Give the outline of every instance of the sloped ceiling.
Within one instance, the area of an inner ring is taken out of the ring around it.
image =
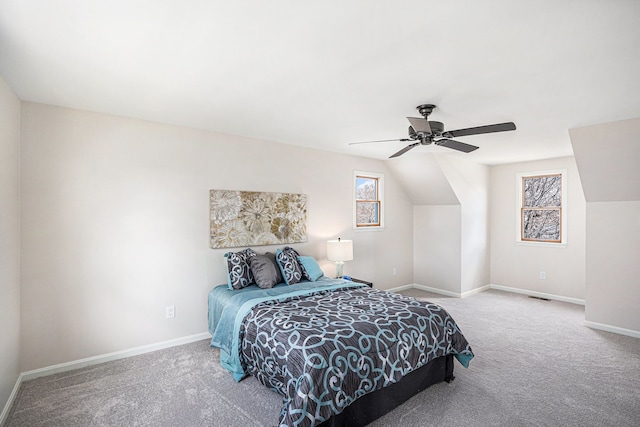
[[[349,146],[349,142],[407,137],[407,116],[417,116],[416,106],[427,102],[438,105],[430,119],[444,122],[447,130],[511,121],[516,123],[517,131],[464,137],[462,141],[481,147],[469,155],[441,147],[421,146],[404,155],[409,157],[429,153],[444,153],[482,163],[495,164],[572,155],[567,129],[640,116],[640,36],[640,0],[543,0],[529,1],[497,0],[470,1],[400,0],[303,1],[283,0],[121,0],[99,1],[59,0],[0,0],[0,73],[22,100],[113,114],[382,159],[404,147],[402,141]]]
[[[387,164],[394,175],[401,183],[405,191],[409,196],[414,206],[437,205],[457,205],[461,204],[443,171],[438,161],[438,155],[430,153],[423,153],[418,155],[412,156],[401,157],[394,161]]]
[[[640,118],[572,129],[569,132],[586,202],[640,201]]]

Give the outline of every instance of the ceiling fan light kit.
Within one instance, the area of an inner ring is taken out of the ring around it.
[[[512,122],[508,122],[462,129],[449,131],[444,131],[444,123],[436,121],[429,121],[428,117],[436,107],[434,104],[423,104],[416,107],[417,111],[424,117],[419,118],[415,117],[406,117],[410,124],[408,131],[409,138],[402,138],[373,141],[369,141],[350,143],[350,145],[367,143],[386,142],[392,141],[411,142],[411,143],[388,158],[393,158],[398,157],[417,146],[434,144],[466,153],[470,153],[480,147],[449,139],[455,137],[459,137],[480,134],[491,133],[516,130],[516,125]]]

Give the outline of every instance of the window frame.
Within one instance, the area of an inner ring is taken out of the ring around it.
[[[549,170],[526,172],[516,174],[516,186],[517,190],[516,207],[516,243],[524,245],[554,247],[564,247],[567,243],[567,176],[566,169]],[[561,205],[558,207],[526,207],[524,201],[524,179],[529,178],[552,176],[560,175],[561,183]],[[531,209],[540,210],[548,210],[559,211],[560,223],[560,240],[546,240],[524,239],[524,212]]]
[[[384,223],[385,219],[384,210],[384,174],[362,171],[354,171],[353,174],[352,188],[353,214],[353,224],[352,224],[354,231],[375,231],[384,229]],[[357,216],[357,208],[360,203],[375,203],[377,206],[378,223],[359,223]],[[356,191],[358,179],[363,179],[371,179],[376,181],[376,185],[377,199],[357,199],[357,191]]]

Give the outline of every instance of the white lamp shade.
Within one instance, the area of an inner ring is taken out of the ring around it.
[[[329,261],[340,262],[353,260],[353,244],[352,240],[331,240],[327,242],[327,258]]]

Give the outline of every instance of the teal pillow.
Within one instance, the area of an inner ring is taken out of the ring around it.
[[[297,258],[299,263],[302,268],[303,276],[307,279],[311,281],[315,281],[324,275],[322,270],[317,262],[313,257],[309,256],[298,256]]]

